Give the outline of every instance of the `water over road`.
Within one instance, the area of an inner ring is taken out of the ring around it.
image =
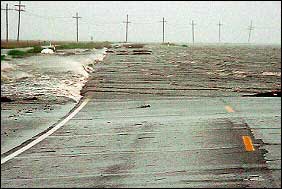
[[[90,100],[73,118],[46,139],[12,159],[1,165],[1,187],[268,187],[280,187],[281,177],[281,98],[273,97],[242,97],[242,94],[271,89],[278,84],[276,78],[265,78],[255,73],[261,73],[265,68],[260,64],[262,70],[252,71],[253,64],[244,64],[238,66],[237,74],[230,74],[232,63],[218,62],[213,65],[196,63],[197,57],[192,57],[185,48],[174,49],[149,46],[152,51],[152,55],[120,55],[112,54],[108,55],[103,63],[97,64],[91,79],[83,89],[84,100]],[[253,77],[245,76],[249,72]]]

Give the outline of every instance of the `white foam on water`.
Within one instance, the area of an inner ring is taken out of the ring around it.
[[[2,62],[1,63],[1,85],[3,81],[4,82],[14,82],[21,79],[26,78],[33,77],[33,75],[24,71],[21,71],[18,67],[18,66],[12,64],[14,63],[9,63],[5,61],[4,61]]]
[[[280,77],[281,76],[281,72],[263,72],[262,75],[267,76],[276,76]]]
[[[4,71],[10,71],[15,70],[14,66],[8,63],[9,62],[1,61],[1,72]]]
[[[79,54],[67,56],[51,55],[50,56],[41,54],[34,56],[21,59],[14,59],[9,63],[5,62],[1,63],[1,74],[5,73],[3,80],[9,77],[9,82],[1,82],[1,95],[15,98],[28,98],[34,96],[40,96],[41,99],[49,100],[51,99],[56,100],[56,98],[64,98],[71,99],[78,103],[81,97],[80,92],[82,88],[86,83],[90,73],[94,71],[95,64],[103,60],[106,54],[106,49],[101,49],[97,50],[93,50]]]

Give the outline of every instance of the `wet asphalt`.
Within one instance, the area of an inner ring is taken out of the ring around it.
[[[84,99],[91,99],[81,111],[62,127],[43,141],[16,157],[1,165],[1,187],[159,187],[203,187],[210,188],[219,187],[223,188],[262,187],[281,187],[281,97],[241,97],[245,95],[280,88],[277,76],[261,76],[260,72],[280,70],[275,61],[281,62],[281,54],[272,49],[249,49],[245,47],[236,51],[231,49],[168,47],[150,46],[146,47],[152,51],[152,55],[123,55],[109,54],[103,63],[97,64],[90,80],[82,91]],[[254,150],[248,152],[242,137],[250,137]],[[253,63],[247,63],[252,53],[257,53],[256,70]],[[265,60],[271,62],[272,66],[262,64]],[[208,56],[212,61],[203,63]],[[238,59],[240,51],[242,58]]]

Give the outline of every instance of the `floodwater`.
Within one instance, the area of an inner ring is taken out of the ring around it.
[[[105,49],[100,49],[98,50],[70,50],[62,51],[54,55],[47,55],[39,54],[35,56],[24,58],[11,59],[10,61],[1,61],[1,95],[12,99],[13,100],[21,100],[33,98],[43,101],[66,101],[71,100],[77,103],[81,97],[80,92],[81,89],[87,80],[88,76],[93,70],[93,64],[102,61],[105,55]],[[66,55],[66,52],[70,54],[72,55]]]
[[[134,54],[132,49],[113,49],[114,52],[107,56],[101,64],[95,64],[94,69],[82,92],[88,103],[66,124],[44,140],[1,166],[1,187],[108,187],[127,188],[150,187],[241,188],[281,188],[281,99],[276,97],[241,97],[245,94],[281,89],[281,49],[274,47],[243,47],[216,46],[206,47],[198,46],[190,47],[154,45],[149,45],[144,47],[152,52],[152,54]],[[246,150],[246,145],[243,140],[247,136],[253,143],[254,150]],[[12,123],[7,121],[7,126]]]
[[[42,132],[54,124],[67,114],[78,102],[81,98],[80,91],[87,80],[91,72],[94,71],[93,65],[102,61],[105,56],[106,49],[90,50],[83,50],[76,49],[60,51],[51,55],[46,55],[40,54],[24,58],[12,59],[8,61],[1,61],[1,97],[6,97],[13,101],[5,103],[1,101],[1,154],[2,154],[18,146],[22,143]],[[4,54],[8,51],[4,49],[0,52]]]

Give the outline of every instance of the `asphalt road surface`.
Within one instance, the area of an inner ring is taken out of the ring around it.
[[[103,63],[97,65],[91,79],[83,90],[84,97],[81,103],[85,102],[84,107],[59,129],[42,141],[1,165],[1,187],[158,187],[205,187],[209,188],[220,187],[228,188],[257,187],[281,187],[281,97],[242,97],[242,95],[251,93],[279,88],[278,78],[273,76],[263,77],[259,74],[263,70],[271,71],[261,65],[262,57],[270,58],[265,55],[258,56],[260,59],[255,71],[253,64],[238,65],[240,77],[234,73],[230,74],[232,64],[227,66],[225,62],[216,62],[212,65],[208,62],[201,64],[194,60],[200,61],[199,56],[203,57],[203,53],[195,53],[198,49],[194,49],[193,58],[185,47],[166,47],[148,46],[153,55],[119,55],[115,53],[108,55]],[[244,52],[252,53],[256,49],[240,49]],[[211,48],[208,52],[214,54],[220,50]],[[226,54],[214,58],[220,60]],[[4,155],[12,154],[16,149]]]

